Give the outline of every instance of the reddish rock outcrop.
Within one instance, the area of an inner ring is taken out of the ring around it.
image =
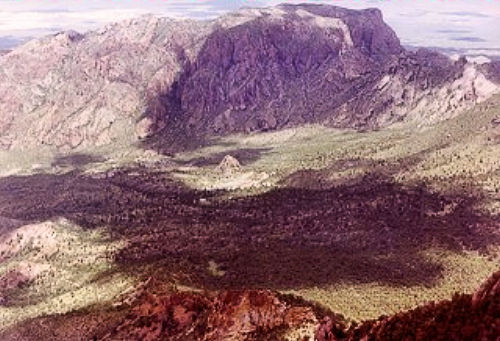
[[[157,293],[149,280],[133,295],[133,300],[125,302],[115,317],[108,311],[103,313],[110,315],[106,318],[101,313],[87,316],[81,313],[51,316],[39,318],[55,330],[49,334],[46,329],[37,332],[41,324],[37,318],[24,325],[18,325],[0,334],[1,340],[58,340],[65,336],[77,340],[181,340],[185,341],[256,340],[268,341],[272,340],[329,341],[390,340],[489,340],[500,340],[500,272],[496,272],[474,295],[456,294],[451,300],[429,303],[409,311],[353,324],[348,328],[342,317],[296,297],[267,290],[251,290],[225,291],[218,294],[214,293],[178,292],[164,295]]]
[[[273,335],[277,338],[285,332],[310,324],[314,325],[318,323],[317,312],[310,306],[306,304],[300,304],[298,300],[269,291],[259,290],[231,291],[224,292],[214,297],[193,293],[178,293],[170,296],[162,297],[146,294],[141,299],[141,303],[133,309],[128,319],[113,332],[105,336],[102,340],[155,340],[159,339],[180,340],[252,340]]]
[[[265,290],[229,291],[223,292],[216,296],[194,293],[179,293],[163,297],[145,293],[139,299],[140,303],[133,309],[128,319],[111,333],[105,336],[102,340],[207,340],[285,340],[285,336],[302,327],[311,326],[315,327],[314,339],[320,341],[395,340],[497,340],[500,336],[500,272],[496,272],[474,295],[456,294],[451,301],[432,302],[407,312],[401,312],[389,317],[383,316],[376,320],[365,321],[347,328],[342,317],[323,311],[312,305],[296,298]]]

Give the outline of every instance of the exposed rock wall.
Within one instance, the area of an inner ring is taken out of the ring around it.
[[[462,60],[454,62],[442,55],[423,50],[410,52],[404,50],[393,30],[384,23],[381,12],[375,9],[357,11],[324,5],[282,5],[266,9],[244,9],[211,21],[177,20],[147,16],[110,25],[89,33],[66,32],[31,41],[0,58],[0,149],[35,148],[43,144],[65,150],[105,144],[116,141],[131,143],[144,138],[160,137],[160,143],[173,142],[213,135],[276,129],[308,123],[320,123],[332,126],[365,129],[379,128],[405,119],[426,125],[450,117],[498,92],[496,67],[489,65],[478,67]]]

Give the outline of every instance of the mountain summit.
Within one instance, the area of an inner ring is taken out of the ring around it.
[[[443,55],[425,50],[410,52],[403,48],[393,30],[385,23],[378,9],[352,10],[326,5],[281,5],[273,8],[240,10],[210,21],[178,20],[148,16],[109,25],[99,30],[84,34],[65,32],[32,41],[0,57],[0,149],[26,149],[47,145],[63,151],[121,141],[128,143],[153,141],[174,148],[185,146],[187,142],[215,135],[278,129],[310,123],[359,129],[374,129],[402,121],[410,121],[423,125],[449,118],[498,92],[497,77],[488,77],[490,68],[480,67],[463,59],[453,61]]]

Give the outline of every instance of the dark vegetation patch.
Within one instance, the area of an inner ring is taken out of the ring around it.
[[[128,313],[128,310],[97,306],[92,306],[87,308],[61,315],[57,314],[34,318],[17,324],[0,333],[0,340],[22,340],[26,341],[31,340],[35,341],[44,340],[95,340],[94,337],[101,337],[120,324]]]
[[[84,227],[108,226],[113,237],[128,240],[129,244],[116,257],[115,262],[125,270],[139,274],[147,268],[185,283],[210,289],[233,288],[261,288],[284,289],[326,285],[340,282],[361,283],[375,282],[398,286],[430,285],[442,275],[442,266],[423,257],[420,251],[432,245],[452,250],[478,250],[485,253],[488,245],[499,244],[500,217],[483,215],[472,208],[480,198],[460,194],[448,195],[432,192],[422,184],[404,188],[383,175],[362,176],[351,183],[314,189],[292,187],[273,190],[265,194],[223,201],[218,199],[217,194],[190,190],[169,179],[168,175],[139,168],[129,172],[124,170],[103,176],[89,176],[76,172],[60,175],[13,176],[0,179],[0,216],[27,222],[43,221],[57,217],[65,217]],[[224,275],[216,276],[208,270],[211,260]],[[206,199],[202,206],[199,199]]]
[[[445,142],[430,148],[427,148],[407,156],[403,159],[392,159],[387,160],[381,159],[377,160],[369,158],[362,158],[358,157],[338,160],[332,160],[328,166],[320,169],[302,169],[297,171],[280,182],[283,187],[318,189],[330,188],[335,185],[339,185],[354,184],[358,182],[359,178],[350,179],[348,171],[362,170],[364,172],[369,169],[371,174],[381,178],[386,178],[388,182],[391,177],[401,172],[407,172],[424,160],[426,155],[439,149],[446,148],[449,144]],[[334,180],[331,175],[339,172],[345,172],[344,176]],[[443,179],[435,179],[441,181]]]
[[[99,157],[87,154],[71,154],[69,155],[62,155],[57,157],[52,163],[52,167],[58,166],[61,167],[81,167],[85,166],[89,164],[101,162],[106,161],[101,157]]]

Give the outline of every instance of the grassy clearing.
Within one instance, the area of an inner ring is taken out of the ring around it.
[[[59,152],[50,148],[42,148],[34,150],[22,150],[0,151],[0,177],[15,176],[21,176],[37,174],[62,174],[74,171],[78,171],[87,174],[94,174],[111,171],[122,168],[133,167],[138,165],[155,166],[159,165],[164,168],[170,162],[170,157],[162,155],[152,150],[145,150],[136,145],[113,144],[89,149],[81,149],[67,153]]]
[[[39,172],[48,167],[53,162],[55,153],[54,150],[44,149],[33,151],[0,151],[0,176],[3,177],[12,175],[31,174]]]

